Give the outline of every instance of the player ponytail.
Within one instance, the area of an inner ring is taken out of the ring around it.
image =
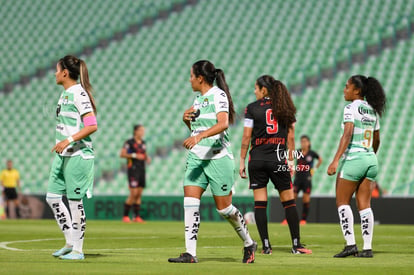
[[[352,82],[356,88],[360,89],[361,93],[361,96],[365,98],[369,105],[371,105],[378,115],[381,116],[384,112],[386,105],[386,98],[385,93],[381,84],[376,78],[372,77],[366,77],[362,75],[355,75],[350,78]]]
[[[91,84],[89,80],[89,76],[88,71],[86,64],[83,60],[71,55],[68,55],[60,59],[58,63],[62,69],[67,69],[69,73],[70,78],[77,81],[80,76],[80,83],[84,90],[88,93],[94,112],[96,113],[96,106],[94,98],[92,93],[93,89]]]
[[[235,117],[235,113],[234,106],[228,85],[225,78],[224,72],[220,69],[216,69],[214,65],[210,61],[204,60],[200,60],[193,64],[192,68],[193,72],[196,77],[202,76],[207,84],[213,85],[215,80],[218,87],[225,92],[228,99],[229,105],[229,124],[233,124]]]
[[[260,89],[264,87],[267,88],[269,99],[270,97],[272,108],[272,112],[274,117],[279,123],[289,129],[295,121],[296,123],[295,113],[296,115],[296,109],[294,105],[290,95],[285,85],[279,80],[275,80],[272,76],[268,75],[263,75],[256,80],[256,83]]]

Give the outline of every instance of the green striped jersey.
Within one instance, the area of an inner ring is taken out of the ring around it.
[[[229,112],[229,104],[227,96],[225,92],[214,85],[208,92],[203,95],[198,95],[195,100],[193,106],[197,110],[196,117],[191,123],[191,136],[194,136],[208,129],[217,124],[217,114],[221,112]],[[192,154],[194,158],[203,159],[217,159],[228,156],[233,160],[233,155],[230,146],[229,135],[227,129],[219,134],[205,138],[190,150],[190,154]]]
[[[380,129],[379,118],[375,111],[366,101],[362,100],[354,100],[352,103],[345,106],[342,127],[344,130],[344,123],[350,122],[354,124],[353,134],[345,154],[355,152],[373,152],[373,132]]]
[[[56,130],[56,143],[66,139],[78,132],[84,127],[82,119],[82,115],[93,112],[92,105],[88,94],[79,83],[63,91],[59,99],[56,114],[56,119],[57,123]],[[94,154],[93,150],[91,137],[89,136],[81,140],[72,143],[59,155],[64,156],[76,156],[80,155],[86,159],[94,158]]]

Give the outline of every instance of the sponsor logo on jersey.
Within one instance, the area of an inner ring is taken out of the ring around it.
[[[352,114],[344,114],[344,120],[352,120]]]
[[[81,102],[82,106],[83,104],[85,109],[90,109],[91,107],[91,103],[88,101],[84,102]]]
[[[221,109],[223,109],[228,108],[228,104],[227,101],[220,101],[219,104]]]
[[[366,116],[363,116],[361,119],[362,124],[366,125],[370,125],[374,123],[375,123],[375,119],[370,118]]]
[[[358,112],[362,115],[371,114],[369,115],[374,115],[374,111],[363,106],[359,106],[361,107],[358,107]]]

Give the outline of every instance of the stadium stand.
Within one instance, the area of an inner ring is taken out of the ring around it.
[[[2,72],[0,76],[0,89],[7,83],[17,82],[22,77],[33,76],[38,70],[49,69],[58,56],[62,56],[69,52],[74,53],[79,53],[90,48],[96,47],[113,37],[129,31],[133,31],[133,27],[145,23],[149,18],[154,18],[164,12],[169,12],[176,6],[187,1],[179,0],[166,1],[162,0],[140,1],[129,0],[121,1],[90,1],[78,0],[57,2],[52,0],[39,1],[23,0],[4,1],[0,10],[0,16],[5,23],[2,29],[2,42],[0,46],[0,51],[8,54],[2,56],[1,62]],[[71,32],[71,40],[66,37],[67,29]]]
[[[1,53],[12,52],[1,68],[14,68],[1,74],[0,84],[16,80],[23,75],[34,75],[37,68],[44,68],[68,51],[76,52],[90,46],[94,49],[86,58],[95,89],[98,108],[99,131],[94,136],[97,155],[96,168],[96,194],[126,194],[126,178],[118,152],[124,142],[132,133],[132,125],[142,122],[147,128],[147,141],[152,155],[159,154],[148,168],[148,188],[145,193],[167,195],[180,194],[186,154],[184,150],[174,148],[188,135],[188,131],[181,122],[182,111],[191,104],[193,97],[188,81],[190,65],[197,59],[208,58],[225,70],[237,109],[241,113],[245,105],[253,100],[253,81],[262,73],[271,73],[299,92],[293,96],[298,110],[297,136],[305,133],[311,136],[314,148],[323,156],[325,162],[314,178],[314,193],[320,195],[333,195],[334,180],[324,174],[339,140],[341,114],[345,103],[342,98],[342,88],[348,76],[357,72],[376,76],[383,82],[389,99],[387,112],[382,122],[383,143],[379,153],[381,169],[378,182],[389,194],[412,195],[414,178],[409,174],[413,166],[411,141],[414,133],[410,118],[413,117],[412,96],[408,93],[414,86],[409,74],[414,64],[408,52],[414,45],[414,39],[410,37],[414,4],[409,1],[365,1],[256,1],[224,1],[212,0],[186,6],[177,13],[162,1],[132,1],[137,4],[123,4],[115,10],[113,4],[98,5],[93,1],[81,1],[85,7],[85,17],[97,19],[83,22],[89,27],[74,29],[74,35],[79,38],[77,45],[67,45],[57,30],[47,34],[48,41],[59,41],[58,45],[43,42],[41,33],[33,32],[33,28],[42,30],[41,24],[34,27],[24,19],[21,24],[31,27],[15,29],[12,36],[39,37],[33,44],[40,50],[34,52],[27,41],[10,39],[1,49]],[[54,85],[53,71],[47,71],[46,77],[31,78],[27,85],[16,85],[10,94],[0,93],[0,103],[2,130],[1,152],[8,157],[13,157],[22,172],[25,192],[42,193],[46,190],[47,178],[52,156],[49,152],[53,143],[55,107],[60,88]],[[131,25],[153,17],[161,10],[169,10],[168,17],[140,27],[138,32],[126,33],[120,38],[115,34],[124,31]],[[237,122],[231,130],[236,160],[243,126]],[[40,9],[44,23],[50,27],[62,17],[55,13]],[[236,195],[248,195],[247,182],[237,178]],[[23,8],[20,16],[25,18],[36,17]],[[110,41],[106,47],[97,47],[104,37]],[[15,1],[24,7],[25,1]],[[4,10],[13,11],[16,5]],[[401,30],[409,30],[405,36]]]

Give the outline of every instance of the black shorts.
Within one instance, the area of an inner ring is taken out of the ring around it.
[[[6,200],[16,200],[18,197],[17,193],[16,188],[4,188],[4,192]]]
[[[295,178],[294,183],[294,191],[295,193],[299,193],[301,191],[306,194],[311,194],[312,187],[312,183],[310,175],[309,177],[305,178]]]
[[[290,173],[287,165],[279,162],[275,162],[258,160],[250,160],[248,166],[249,178],[250,182],[249,187],[251,189],[258,189],[266,187],[270,179],[274,185],[276,189],[280,192],[287,190],[292,189],[292,183]]]
[[[140,187],[145,188],[146,184],[145,170],[131,169],[129,169],[128,172],[128,177],[129,187],[131,188],[135,188]]]

